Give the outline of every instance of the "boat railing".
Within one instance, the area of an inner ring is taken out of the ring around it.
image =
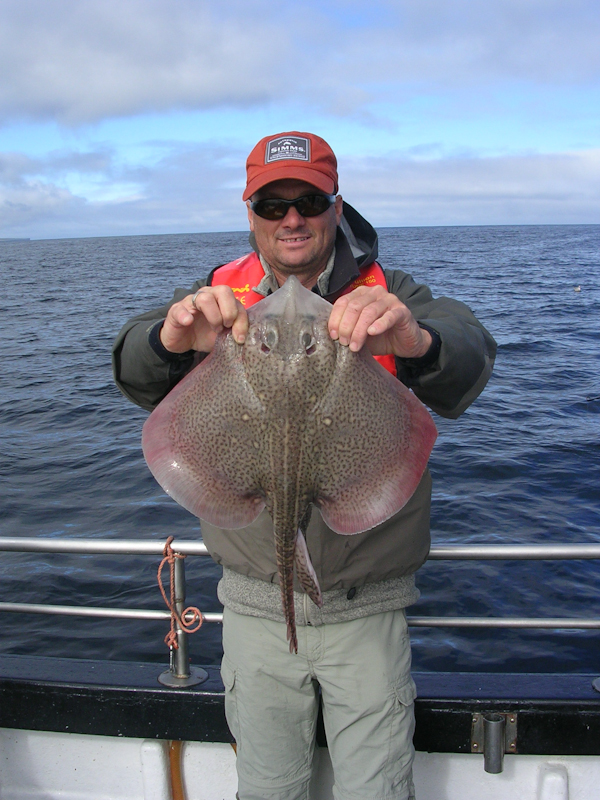
[[[429,560],[582,560],[600,559],[600,544],[540,544],[518,545],[509,544],[473,545],[445,545],[433,547],[429,554]],[[132,540],[18,537],[0,537],[0,551],[94,555],[141,555],[163,557],[167,542],[159,540]],[[407,616],[408,624],[413,627],[514,628],[571,629],[600,629],[600,618],[461,617]],[[0,611],[57,615],[148,620],[170,620],[172,615],[169,609],[106,608],[87,606],[68,606],[37,603],[0,602]],[[203,680],[203,671],[190,667],[187,634],[178,620],[176,624],[176,643],[171,649],[170,670],[159,677],[162,683],[173,686],[192,685]],[[185,613],[185,559],[177,558],[174,565],[175,607],[178,615],[186,621],[191,621],[194,612]],[[209,556],[208,550],[201,541],[173,540],[169,543],[173,553],[183,556]],[[222,623],[222,612],[202,612],[203,621],[210,623]]]

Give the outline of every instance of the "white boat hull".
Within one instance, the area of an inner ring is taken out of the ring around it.
[[[0,730],[0,800],[172,800],[171,777],[167,742],[158,740],[20,730],[4,728]],[[418,800],[563,800],[593,800],[600,797],[600,756],[554,757],[507,755],[504,760],[504,771],[496,776],[484,773],[482,755],[417,752],[415,764],[415,782]],[[182,774],[186,800],[234,800],[236,789],[235,753],[230,744],[221,743],[186,742],[182,750]],[[310,800],[331,800],[332,772],[326,748],[318,748]]]

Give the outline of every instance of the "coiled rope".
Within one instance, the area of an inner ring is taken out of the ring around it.
[[[170,630],[165,637],[165,642],[170,649],[178,649],[177,634],[177,625],[187,634],[195,633],[202,626],[203,620],[202,614],[199,609],[193,606],[187,607],[179,617],[176,608],[175,585],[175,559],[183,559],[187,556],[175,552],[170,545],[175,538],[169,535],[163,550],[163,558],[159,566],[157,577],[159,588],[166,605],[171,614]],[[170,601],[167,597],[162,580],[162,570],[167,561],[169,565],[170,579]],[[185,621],[188,614],[192,615],[190,621]]]

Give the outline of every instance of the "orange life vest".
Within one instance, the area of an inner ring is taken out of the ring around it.
[[[212,285],[228,285],[233,291],[237,299],[247,308],[265,298],[253,290],[264,277],[264,269],[256,252],[252,252],[242,257],[217,268],[214,272],[212,278]],[[385,277],[381,267],[377,262],[373,262],[367,266],[361,269],[359,276],[346,287],[335,295],[335,299],[346,294],[363,285],[370,286],[380,285],[387,289]],[[394,355],[374,356],[380,364],[393,375],[397,375]]]

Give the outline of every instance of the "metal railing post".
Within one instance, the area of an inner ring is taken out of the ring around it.
[[[190,678],[189,650],[188,646],[187,635],[179,623],[185,609],[185,597],[186,593],[185,572],[185,561],[181,558],[176,558],[174,567],[175,607],[177,614],[176,633],[178,648],[173,650],[174,655],[171,670],[177,678]]]
[[[179,621],[183,616],[185,609],[186,583],[185,578],[185,558],[175,558],[174,566],[175,609],[177,613],[176,632],[177,648],[170,648],[170,669],[160,674],[158,679],[161,684],[172,687],[184,687],[196,685],[208,679],[208,673],[204,669],[190,666],[189,648],[186,631],[182,628]]]

